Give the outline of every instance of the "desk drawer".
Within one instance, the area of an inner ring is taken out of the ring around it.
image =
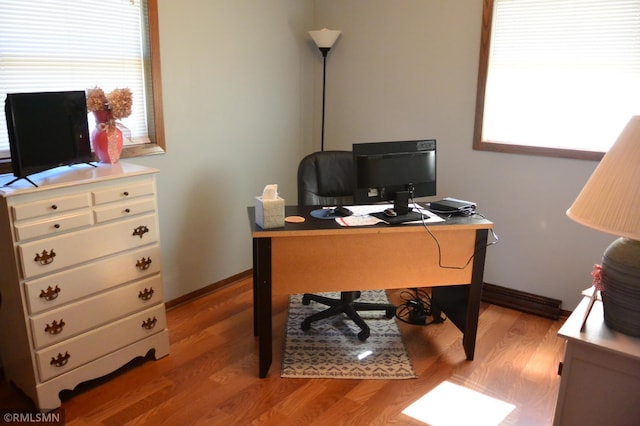
[[[84,210],[71,214],[58,216],[44,220],[39,221],[21,222],[14,226],[17,241],[21,241],[36,238],[50,236],[71,230],[91,226],[91,216],[89,210]]]
[[[36,360],[38,367],[40,380],[45,381],[128,345],[151,335],[158,333],[166,328],[166,320],[164,304],[159,305],[83,334],[36,352]]]
[[[76,302],[31,318],[30,321],[35,349],[39,349],[61,341],[148,307],[161,302],[163,295],[162,280],[159,274],[158,275]]]
[[[57,271],[61,269],[114,253],[156,242],[158,238],[157,225],[157,219],[155,215],[147,215],[96,227],[90,228],[73,233],[23,244],[18,247],[24,279]]]
[[[25,282],[25,293],[29,314],[36,314],[43,311],[59,307],[65,304],[98,292],[104,291],[128,282],[157,273],[161,270],[161,259],[159,245],[153,245],[111,257],[99,262],[93,262],[85,265],[37,279]]]

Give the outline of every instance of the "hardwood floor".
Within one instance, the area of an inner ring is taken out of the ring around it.
[[[551,424],[559,385],[558,366],[563,350],[563,341],[556,334],[564,320],[555,321],[488,304],[482,304],[474,361],[466,361],[461,342],[461,334],[451,322],[424,327],[400,323],[404,341],[419,379],[400,380],[283,379],[279,377],[280,358],[288,297],[279,295],[274,301],[274,358],[268,379],[258,379],[257,342],[253,335],[251,279],[245,278],[239,282],[169,310],[168,317],[171,345],[170,355],[157,361],[137,360],[113,374],[80,386],[73,392],[62,392],[66,425],[120,425],[129,424],[178,425],[204,424],[211,425],[282,424],[420,425],[425,424],[402,413],[405,408],[435,388],[445,380],[512,404],[516,407],[501,424],[538,426]],[[0,385],[0,409],[30,408],[34,405],[16,388],[3,381]],[[466,409],[465,401],[451,400],[441,408],[453,412]],[[400,291],[389,292],[391,301],[398,303]]]

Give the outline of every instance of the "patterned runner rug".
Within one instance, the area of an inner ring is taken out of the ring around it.
[[[292,378],[386,379],[407,379],[416,377],[413,367],[402,341],[396,318],[386,319],[384,311],[365,311],[360,313],[371,329],[370,337],[363,343],[358,338],[359,327],[344,314],[313,323],[309,331],[302,331],[300,326],[304,318],[327,307],[313,301],[308,306],[302,305],[302,295],[298,294],[290,296],[286,333],[282,362],[281,377]],[[381,303],[389,303],[386,292],[382,291],[363,291],[358,301]],[[340,293],[321,293],[324,295],[338,298]]]

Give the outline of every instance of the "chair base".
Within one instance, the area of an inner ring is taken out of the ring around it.
[[[387,318],[393,318],[397,308],[391,304],[384,304],[360,302],[353,301],[360,296],[360,292],[342,292],[339,300],[335,299],[313,294],[304,294],[302,300],[303,305],[309,305],[312,300],[330,307],[304,319],[301,325],[301,329],[305,331],[309,330],[312,322],[327,318],[344,313],[359,326],[361,330],[358,334],[359,340],[364,341],[370,336],[370,329],[358,313],[358,311],[375,311],[384,310]]]

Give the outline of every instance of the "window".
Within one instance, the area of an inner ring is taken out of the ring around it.
[[[6,93],[69,90],[85,90],[97,85],[107,92],[115,88],[129,87],[133,94],[132,114],[121,122],[128,130],[122,157],[130,157],[164,152],[164,140],[160,75],[157,0],[29,0],[0,0],[0,101],[3,107]],[[0,169],[3,173],[10,171],[10,158],[6,123],[3,113],[0,122]],[[91,114],[88,118],[90,129],[95,124]]]
[[[475,149],[597,160],[608,150],[631,117],[640,113],[640,0],[485,0],[484,4],[475,128],[473,145]]]

